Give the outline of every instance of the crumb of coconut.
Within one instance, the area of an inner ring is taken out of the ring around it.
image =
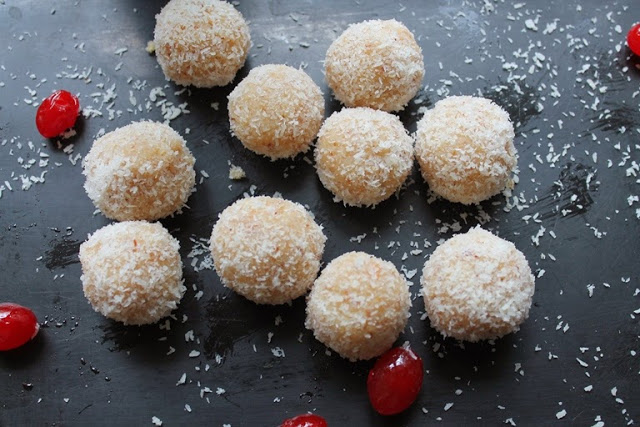
[[[151,41],[148,41],[146,46],[145,48],[146,52],[152,55],[155,53],[155,44],[153,40],[149,40]]]
[[[75,129],[69,129],[69,130],[64,132],[62,135],[62,139],[66,140],[76,135],[77,133]]]
[[[156,426],[162,426],[163,422],[158,417],[154,416],[152,418],[152,424]]]
[[[244,170],[240,167],[235,165],[230,165],[229,174],[229,179],[236,180],[240,180],[246,178],[246,174]]]

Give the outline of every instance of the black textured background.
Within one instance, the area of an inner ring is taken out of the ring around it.
[[[167,425],[276,426],[286,417],[312,410],[325,417],[331,426],[416,426],[439,421],[443,425],[515,423],[519,425],[567,424],[584,425],[624,425],[640,417],[638,297],[640,204],[629,197],[638,194],[640,126],[639,62],[623,41],[632,21],[640,19],[637,1],[403,1],[242,1],[236,6],[250,22],[254,48],[236,83],[253,67],[267,62],[302,66],[325,92],[328,114],[340,108],[323,81],[322,62],[327,47],[350,23],[372,18],[396,18],[412,29],[425,56],[424,89],[400,117],[412,133],[424,107],[429,107],[448,94],[483,94],[507,109],[516,125],[520,207],[509,209],[502,195],[473,208],[430,199],[416,168],[405,190],[374,210],[345,208],[335,203],[316,178],[313,167],[302,158],[272,163],[247,151],[229,134],[225,98],[235,85],[211,90],[181,89],[165,81],[155,59],[144,51],[163,1],[56,1],[2,0],[0,4],[0,187],[7,180],[14,191],[5,188],[0,199],[0,299],[30,306],[45,326],[32,344],[0,356],[0,425],[149,425],[155,415]],[[246,192],[268,195],[276,193],[310,207],[328,235],[324,263],[349,250],[364,250],[391,261],[407,271],[418,269],[411,292],[417,296],[421,266],[438,242],[479,223],[512,242],[525,254],[538,278],[531,316],[518,333],[492,343],[464,345],[442,337],[428,326],[421,299],[415,299],[409,324],[399,343],[408,340],[423,359],[427,372],[419,400],[402,415],[384,419],[369,408],[365,377],[372,362],[350,363],[327,351],[304,327],[304,298],[282,307],[259,307],[223,288],[213,270],[194,271],[189,255],[198,239],[207,239],[219,212]],[[95,314],[82,295],[77,251],[87,234],[110,222],[95,211],[82,187],[81,158],[74,167],[67,154],[36,133],[34,104],[59,87],[79,94],[82,107],[92,106],[104,116],[79,120],[71,157],[85,156],[100,128],[109,131],[138,119],[162,120],[160,106],[136,111],[129,98],[145,106],[151,89],[162,85],[168,102],[187,103],[189,112],[170,122],[186,139],[197,160],[196,169],[208,173],[189,201],[190,211],[162,223],[181,241],[187,292],[169,326],[125,327]],[[20,175],[38,176],[46,170],[45,181],[22,191]],[[228,161],[245,168],[247,180],[228,180]],[[115,84],[116,99],[102,105],[103,92]],[[121,112],[109,120],[108,103]],[[537,23],[537,32],[524,26],[528,18]],[[545,55],[538,67],[533,60],[535,52]],[[277,358],[271,350],[280,347],[286,356]],[[412,256],[412,241],[424,252]],[[41,153],[48,154],[48,164],[40,166]],[[531,238],[545,228],[537,246]],[[545,31],[551,22],[558,23],[554,32]],[[184,372],[187,384],[175,386]],[[196,341],[184,340],[191,329]],[[352,238],[366,233],[360,244]]]

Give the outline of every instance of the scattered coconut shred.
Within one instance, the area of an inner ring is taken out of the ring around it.
[[[240,167],[235,165],[230,165],[229,174],[229,179],[234,180],[241,180],[245,178],[246,178],[246,174],[244,170]]]
[[[503,190],[504,199],[495,197],[491,203],[519,220],[519,248],[527,253],[536,277],[549,293],[550,275],[563,263],[553,252],[556,239],[568,238],[560,224],[588,211],[600,187],[624,184],[629,191],[622,200],[609,200],[601,218],[584,216],[583,226],[597,252],[607,240],[609,228],[640,220],[640,168],[637,139],[640,132],[632,118],[637,111],[640,88],[628,93],[628,111],[612,111],[606,99],[614,90],[630,80],[634,71],[624,61],[624,39],[617,21],[620,15],[634,10],[632,6],[605,3],[596,11],[576,6],[575,11],[589,31],[576,37],[574,25],[555,19],[550,12],[529,8],[526,2],[500,3],[487,1],[478,8],[478,33],[482,44],[498,42],[507,47],[499,54],[469,49],[461,52],[461,64],[444,64],[437,59],[446,57],[447,46],[415,32],[417,42],[430,56],[424,88],[412,102],[418,109],[417,119],[432,108],[429,101],[460,93],[469,83],[479,88],[477,95],[494,99],[509,111],[516,131],[515,144],[522,155],[512,177],[516,187]],[[57,73],[49,75],[10,70],[0,61],[0,99],[23,115],[33,115],[41,100],[57,87],[71,86],[80,94],[83,117],[101,127],[92,138],[99,138],[114,128],[113,121],[133,121],[156,116],[182,130],[192,90],[167,84],[157,86],[123,73],[138,66],[128,59],[133,46],[117,46],[113,50],[114,67],[94,67],[79,35],[62,32],[60,36],[74,48],[73,60],[63,56]],[[592,374],[606,370],[612,346],[586,345],[575,349],[553,347],[547,340],[576,332],[578,322],[548,308],[538,308],[527,324],[530,331],[539,330],[539,343],[517,341],[514,347],[530,346],[530,351],[545,360],[546,369],[562,372],[556,384],[586,396],[603,389],[608,398],[598,401],[599,408],[615,408],[620,418],[606,420],[600,415],[591,416],[591,425],[634,424],[635,409],[625,403],[624,389],[609,382],[606,386],[592,378]],[[28,135],[4,135],[0,141],[0,149],[7,166],[0,171],[0,203],[14,203],[16,194],[46,185],[46,177],[60,177],[57,169],[81,166],[83,157],[72,134],[51,144]],[[373,243],[377,255],[403,265],[399,269],[410,281],[435,246],[470,223],[498,225],[481,206],[471,206],[435,223],[440,240],[430,242],[422,229],[432,225],[394,212],[389,221],[399,238],[382,240],[379,230],[368,230],[349,241],[350,247]],[[235,392],[233,384],[212,384],[211,366],[222,366],[225,356],[216,353],[210,361],[193,329],[185,335],[186,353],[167,344],[166,356],[193,359],[194,369],[190,374],[176,373],[177,387],[189,387],[204,402]],[[564,283],[562,287],[580,286],[586,303],[607,297],[613,286],[637,302],[640,292],[633,284],[632,271],[624,270],[596,283]],[[474,392],[474,380],[463,374],[453,379],[457,390],[421,409],[427,420],[447,421],[447,415],[466,409],[460,395]],[[270,62],[271,52],[283,47],[298,53],[309,44],[305,40],[294,43],[266,32],[255,47],[255,63]],[[417,19],[422,28],[433,28],[445,37],[456,37],[456,27],[470,18],[460,11],[457,15]],[[196,272],[214,268],[205,236],[191,236],[190,264],[186,266]],[[12,33],[5,57],[22,52],[31,39],[42,38],[36,30]],[[565,402],[539,416],[541,424],[570,419],[579,415]],[[274,331],[265,336],[265,344],[253,344],[253,352],[280,358],[287,349],[270,344],[281,321],[276,319]],[[519,418],[508,405],[508,396],[495,397],[495,410],[508,425],[516,425]],[[422,341],[438,358],[446,358],[450,348],[456,345],[434,336]],[[474,64],[491,60],[499,65],[495,76],[477,75]],[[524,383],[534,368],[518,363],[513,373],[515,381]],[[434,194],[425,194],[425,185],[408,181],[405,186],[430,202],[437,200]],[[9,84],[25,87],[23,99],[9,99],[2,93]],[[189,324],[192,320],[168,317],[157,326],[167,332],[177,323]],[[54,275],[55,286],[76,285],[77,277]],[[574,75],[574,87],[560,87],[555,80],[561,75]],[[242,168],[230,164],[229,179],[245,178]],[[567,133],[566,125],[577,120],[584,125],[581,133]],[[496,19],[508,23],[505,32],[496,35],[491,25]],[[626,351],[628,364],[635,366],[640,348]],[[200,299],[204,292],[196,284],[188,284],[188,293]],[[517,46],[510,37],[523,32],[530,42]],[[399,5],[397,20],[409,19],[411,10]],[[610,42],[611,47],[603,57],[591,48]],[[549,53],[560,49],[568,54],[565,62]],[[50,279],[48,268],[35,270],[42,280]],[[551,172],[559,177],[553,182],[542,181],[545,173]],[[637,322],[640,308],[629,313],[627,321]],[[196,412],[192,402],[183,404],[186,413]],[[564,289],[557,289],[558,302],[563,302]],[[162,425],[162,420],[154,415],[151,420],[154,425]],[[151,54],[156,50],[153,41],[145,49]],[[301,17],[292,13],[290,18],[297,25]],[[551,117],[555,120],[531,120],[537,116]],[[335,37],[345,26],[336,24]],[[490,418],[486,413],[476,417],[481,421]],[[51,324],[61,328],[63,323],[51,320]],[[85,137],[82,154],[88,151]],[[426,315],[418,309],[417,313],[426,321]],[[409,242],[398,235],[411,236]],[[574,375],[576,368],[584,375]]]

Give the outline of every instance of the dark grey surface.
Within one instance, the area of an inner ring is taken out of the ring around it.
[[[324,83],[321,62],[330,43],[350,23],[373,18],[397,18],[414,32],[425,54],[425,89],[400,117],[412,133],[424,105],[429,107],[447,94],[483,94],[505,107],[516,125],[521,206],[506,212],[502,195],[473,208],[437,200],[427,204],[428,190],[415,169],[407,189],[374,210],[343,208],[321,186],[311,166],[301,158],[273,163],[247,151],[228,132],[226,97],[235,84],[220,89],[184,91],[165,81],[154,57],[145,52],[161,2],[110,1],[49,2],[5,0],[0,6],[0,185],[8,180],[14,191],[4,190],[0,202],[0,299],[29,305],[46,325],[34,341],[18,351],[0,354],[0,425],[149,425],[155,415],[167,425],[195,424],[245,426],[274,426],[288,416],[312,410],[326,417],[331,426],[462,424],[498,425],[511,420],[519,425],[561,424],[594,425],[599,417],[608,425],[625,425],[640,416],[638,307],[639,203],[627,197],[639,194],[637,172],[640,127],[638,58],[631,57],[623,38],[634,20],[640,19],[637,1],[487,2],[285,1],[239,2],[238,8],[249,21],[254,45],[236,83],[253,67],[265,63],[308,64],[306,70],[325,92],[328,114],[339,108]],[[284,197],[307,205],[326,228],[328,239],[324,263],[349,250],[364,250],[417,272],[411,293],[417,296],[422,265],[439,240],[452,236],[456,221],[464,231],[480,222],[523,250],[538,278],[531,315],[520,332],[495,342],[462,346],[430,329],[420,297],[414,301],[410,323],[399,342],[408,340],[423,359],[427,373],[418,401],[402,415],[385,419],[370,410],[365,385],[370,362],[350,363],[330,354],[304,328],[304,299],[282,307],[259,307],[224,289],[213,270],[194,271],[191,264],[192,239],[206,239],[219,212],[255,185],[255,194],[281,193]],[[129,91],[142,106],[155,86],[163,86],[167,100],[177,105],[186,101],[190,112],[170,122],[186,139],[197,160],[196,168],[209,174],[189,200],[190,211],[162,222],[181,241],[187,292],[167,331],[157,325],[141,328],[121,326],[94,313],[82,294],[77,250],[87,234],[110,222],[95,211],[84,191],[80,162],[73,166],[68,155],[37,134],[31,100],[39,101],[57,87],[79,93],[82,108],[90,105],[104,116],[80,120],[72,156],[85,155],[99,129],[110,131],[133,120],[162,118],[159,106],[134,112]],[[122,111],[111,121],[100,94],[115,84],[114,110]],[[234,183],[227,178],[229,161],[244,168],[249,179]],[[46,180],[22,192],[20,175],[39,175],[46,170]],[[402,259],[411,249],[414,241],[425,252]],[[537,32],[525,27],[526,19],[537,20]],[[545,55],[539,67],[532,61],[535,51]],[[48,165],[39,167],[40,152],[49,155]],[[197,341],[185,342],[185,334],[192,329]],[[284,349],[285,357],[275,357],[272,348]],[[90,70],[89,78],[67,78]],[[544,227],[538,246],[531,239]],[[29,170],[21,167],[31,159],[38,160]],[[545,33],[548,24],[556,21],[557,29]],[[349,239],[367,233],[360,244]],[[567,415],[557,422],[555,415],[564,409]],[[120,56],[113,53],[122,46],[129,50]],[[184,372],[188,382],[175,386]],[[194,287],[204,293],[198,301]]]

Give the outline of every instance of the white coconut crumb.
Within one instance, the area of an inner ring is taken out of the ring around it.
[[[208,387],[206,386],[200,389],[200,397],[203,398],[204,398],[205,394],[210,393],[213,391]]]
[[[189,404],[185,404],[184,406],[184,410],[187,412],[191,413],[192,411],[192,409],[190,405]]]
[[[200,354],[200,352],[196,350],[192,350],[189,354],[188,356],[191,358],[194,358],[199,356]]]
[[[145,46],[145,51],[150,54],[154,54],[155,52],[155,44],[153,40],[149,40],[151,41],[148,41],[146,47]]]
[[[283,349],[279,347],[276,347],[271,349],[273,356],[278,357],[285,357],[285,353]]]
[[[450,403],[446,403],[444,407],[444,411],[447,411],[452,408],[454,404],[453,402],[448,402]]]
[[[155,416],[153,416],[151,422],[152,420],[152,424],[156,426],[162,426],[163,424],[162,420]]]
[[[593,385],[589,385],[585,387],[584,386],[584,391],[587,392],[591,392],[593,389]]]
[[[538,28],[535,21],[531,19],[527,19],[526,21],[525,19],[525,28],[532,31],[538,31]]]
[[[585,362],[578,358],[576,358],[577,362],[583,367],[587,367],[589,366],[588,363]]]
[[[558,420],[563,418],[567,415],[567,411],[563,409],[563,410],[560,411],[556,413],[556,417]]]
[[[226,393],[226,390],[220,387],[217,387],[216,392],[217,395],[222,395]]]
[[[187,376],[186,373],[183,373],[179,380],[177,381],[176,386],[182,385],[186,383]]]
[[[229,174],[229,179],[236,180],[240,180],[246,178],[246,174],[244,170],[239,166],[234,165],[230,165]]]
[[[364,238],[366,238],[367,234],[368,233],[364,233],[359,235],[351,237],[349,239],[350,242],[356,242],[359,244],[361,243]]]

